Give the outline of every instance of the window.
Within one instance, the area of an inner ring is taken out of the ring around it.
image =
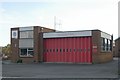
[[[74,48],[74,53],[76,51]]]
[[[58,52],[58,49],[56,49],[56,52]]]
[[[103,38],[101,38],[101,50],[104,51],[105,51],[105,39]]]
[[[68,52],[68,49],[66,49],[66,52]]]
[[[60,49],[60,52],[62,52],[62,49]]]
[[[27,49],[20,49],[21,53],[20,51],[21,54],[19,55],[23,55],[27,56]]]
[[[55,49],[53,49],[53,52],[55,52]]]
[[[33,55],[34,51],[33,53],[33,48],[28,48],[28,54],[29,56],[33,56],[34,54]]]
[[[20,31],[20,38],[33,38],[33,31]]]
[[[63,49],[63,52],[65,52],[65,49]]]
[[[72,52],[72,49],[70,49],[70,52]]]
[[[111,43],[112,45],[111,40],[105,38],[101,38],[101,51],[111,51],[112,50],[112,46]]]
[[[33,57],[34,54],[33,49],[34,48],[23,48],[25,49],[20,49],[20,56],[22,57],[26,56],[24,57]]]
[[[108,51],[111,51],[111,47],[109,46],[111,46],[110,42],[111,43],[109,39],[108,42]]]
[[[46,51],[47,52],[49,52],[48,48]]]
[[[88,51],[90,51],[90,48],[88,48]]]
[[[50,49],[50,52],[52,52],[52,49]]]
[[[82,49],[79,49],[79,52],[82,52]]]
[[[85,48],[84,51],[85,52],[88,50]]]

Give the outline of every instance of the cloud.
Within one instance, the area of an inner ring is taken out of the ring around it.
[[[0,38],[2,42],[0,45],[4,45],[7,43],[6,40],[9,42],[10,42],[10,31],[9,31],[11,27],[15,27],[34,26],[44,26],[50,28],[54,28],[54,16],[58,17],[57,18],[58,23],[60,19],[62,25],[58,25],[55,27],[59,30],[67,31],[70,30],[74,30],[99,29],[105,32],[116,35],[115,36],[115,38],[117,38],[117,34],[116,34],[118,30],[117,29],[117,0],[89,0],[91,1],[85,0],[74,0],[76,1],[71,0],[67,1],[59,0],[58,2],[53,0],[52,1],[48,0],[46,0],[45,5],[43,6],[41,6],[41,1],[40,3],[40,7],[39,5],[36,7],[31,6],[27,7],[26,8],[23,12],[22,9],[18,10],[16,5],[16,9],[12,10],[7,9],[3,7],[0,4],[0,17],[3,17],[1,18],[0,19],[0,30],[2,30],[0,33],[3,38]],[[29,10],[27,9],[28,7],[29,9]],[[35,3],[34,4],[35,6]],[[5,36],[7,37],[4,37]]]

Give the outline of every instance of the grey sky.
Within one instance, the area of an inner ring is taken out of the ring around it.
[[[57,23],[61,23],[63,25],[57,25],[56,28],[58,30],[67,31],[80,30],[84,30],[99,29],[110,34],[113,34],[115,40],[118,36],[118,1],[120,0],[31,0],[28,2],[29,1],[17,0],[5,0],[1,2],[0,7],[0,36],[1,36],[0,40],[0,44],[1,46],[5,46],[6,44],[10,43],[10,28],[13,27],[37,26],[41,26],[50,28],[54,28],[54,16],[56,16],[57,22]],[[10,2],[11,1],[13,2]]]

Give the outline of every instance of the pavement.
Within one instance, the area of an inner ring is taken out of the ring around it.
[[[41,80],[48,79],[46,80],[50,79],[55,80],[53,79],[57,80],[62,79],[62,80],[66,79],[70,80],[73,79],[78,80],[76,79],[81,80],[79,79],[84,80],[98,80],[96,79],[101,80],[118,80],[118,59],[114,58],[114,60],[110,62],[106,63],[98,64],[67,64],[59,63],[61,64],[55,63],[47,63],[31,64],[13,64],[9,63],[5,64],[5,62],[2,66],[2,73],[3,79],[10,80],[15,80],[19,79],[24,80],[30,79],[28,80],[38,80],[43,79]],[[11,78],[13,79],[10,79]]]

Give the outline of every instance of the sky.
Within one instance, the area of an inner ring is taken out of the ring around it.
[[[113,34],[115,40],[118,36],[118,1],[120,0],[28,0],[2,0],[0,3],[0,46],[4,46],[10,43],[10,28],[17,27],[36,26],[41,26],[54,29],[61,31],[68,31],[83,30],[87,30],[98,29],[104,32],[106,32],[112,35]],[[54,23],[56,23],[56,26],[54,26]]]

